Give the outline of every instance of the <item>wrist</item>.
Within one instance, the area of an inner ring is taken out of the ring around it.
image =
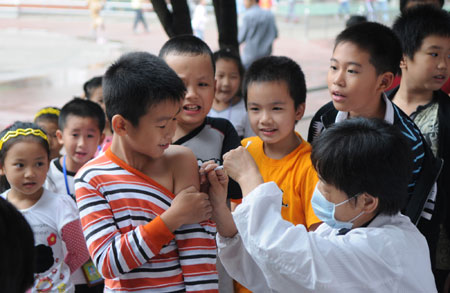
[[[243,176],[238,182],[242,191],[243,197],[247,196],[251,191],[261,184],[265,182],[264,181],[259,171],[255,171],[257,172],[252,172],[247,175]]]
[[[178,215],[173,211],[172,207],[170,207],[160,215],[161,220],[162,220],[167,227],[172,233],[176,230],[181,226],[183,225],[183,220],[181,215]]]

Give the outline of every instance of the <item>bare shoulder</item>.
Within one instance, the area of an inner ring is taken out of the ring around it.
[[[196,158],[193,152],[188,148],[184,146],[176,145],[170,145],[168,149],[164,152],[166,157],[170,162],[180,160],[192,160],[196,161]]]
[[[174,177],[174,194],[176,194],[180,191],[189,186],[193,186],[199,189],[199,182],[198,165],[197,160],[193,152],[188,148],[183,146],[175,145],[171,145],[165,152],[166,157],[169,163],[170,169],[172,170]]]

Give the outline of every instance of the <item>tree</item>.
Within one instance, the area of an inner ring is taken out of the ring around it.
[[[189,6],[186,0],[175,0],[171,1],[172,11],[169,10],[167,5],[166,0],[151,0],[153,7],[153,9],[157,15],[166,33],[170,37],[186,34],[193,34]],[[220,48],[230,47],[237,53],[239,53],[239,47],[237,37],[238,30],[237,25],[236,1],[232,0],[213,0],[213,4],[215,13],[218,30],[219,40],[218,40]]]

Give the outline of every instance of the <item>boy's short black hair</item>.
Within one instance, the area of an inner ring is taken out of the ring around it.
[[[375,67],[377,75],[378,75],[388,72],[395,74],[399,71],[399,67],[402,56],[402,51],[400,42],[394,32],[386,26],[375,22],[365,22],[348,27],[337,36],[335,41],[334,50],[340,43],[349,42],[355,45],[361,49],[369,53],[370,57],[370,63]]]
[[[370,119],[358,117],[350,119],[333,125],[321,134],[313,143],[311,158],[313,164],[318,173],[320,179],[347,194],[349,198],[357,194],[365,192],[379,199],[378,212],[382,214],[393,215],[401,210],[407,197],[407,190],[411,169],[411,151],[407,141],[398,128],[379,119]]]
[[[89,100],[78,98],[74,98],[63,106],[60,113],[58,124],[60,130],[64,131],[67,121],[68,116],[71,115],[79,117],[96,119],[98,122],[98,126],[101,134],[103,132],[105,125],[105,115],[102,109],[98,104],[93,102]]]
[[[399,6],[400,4],[400,9],[401,13],[405,13],[405,11],[409,10],[405,7],[411,2],[416,2],[418,6],[421,5],[432,5],[433,1],[434,2],[436,1],[424,0],[400,0]],[[441,10],[444,5],[444,0],[438,0]]]
[[[430,36],[450,37],[450,15],[448,12],[431,5],[421,5],[408,9],[395,20],[393,27],[393,30],[400,39],[404,55],[405,55],[412,59],[417,51],[419,50],[422,45],[424,39]]]
[[[97,76],[90,79],[84,83],[83,88],[86,99],[90,100],[91,98],[91,96],[94,90],[100,87],[102,87],[102,76]]]
[[[362,15],[351,15],[349,19],[346,22],[346,28],[347,28],[354,25],[362,23],[367,22],[367,17]]]
[[[145,115],[150,107],[165,101],[179,102],[184,98],[186,89],[182,81],[172,69],[161,59],[156,56],[146,52],[131,52],[123,55],[108,68],[103,78],[103,94],[105,102],[107,115],[110,122],[113,116],[118,114],[131,122],[134,127],[138,126],[140,118]]]
[[[165,59],[166,56],[171,55],[177,55],[198,56],[204,54],[210,56],[211,62],[213,68],[213,72],[215,72],[215,64],[212,51],[206,43],[202,40],[192,35],[181,35],[172,38],[167,41],[162,47],[159,52],[159,57]]]
[[[242,85],[243,98],[247,107],[247,98],[248,88],[251,83],[268,82],[278,81],[286,83],[289,91],[290,97],[293,99],[296,110],[300,104],[305,103],[306,97],[306,83],[304,74],[299,64],[287,57],[281,56],[268,56],[257,60],[251,64],[245,74]]]

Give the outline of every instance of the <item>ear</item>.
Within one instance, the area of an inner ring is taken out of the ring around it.
[[[400,68],[401,70],[405,70],[407,69],[407,65],[408,57],[405,55],[403,55],[401,60],[400,63]]]
[[[363,211],[367,214],[369,214],[374,212],[377,210],[379,202],[379,198],[373,196],[367,193],[363,193],[358,199],[358,201],[361,201],[361,203],[363,206]]]
[[[1,165],[0,168],[0,176],[4,176],[7,174],[5,174],[3,165]]]
[[[295,120],[297,121],[301,120],[305,112],[305,103],[303,103],[299,105],[298,106],[296,110],[295,116]]]
[[[119,136],[125,136],[127,133],[130,126],[130,122],[122,116],[119,114],[117,114],[113,116],[111,122],[111,126],[113,130],[113,132]]]
[[[379,87],[378,89],[383,92],[387,90],[391,86],[395,76],[394,75],[392,72],[386,72],[382,74],[381,74],[379,78],[380,82],[379,83]]]
[[[55,135],[56,133],[57,140],[60,145],[64,145],[63,138],[63,134],[61,130],[59,129],[57,129]]]

